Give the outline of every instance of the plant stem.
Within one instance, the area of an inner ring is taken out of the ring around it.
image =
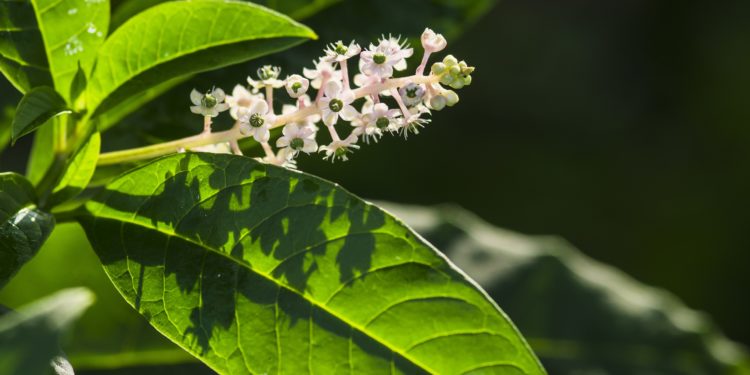
[[[97,165],[103,166],[121,163],[133,162],[157,157],[177,152],[182,149],[187,150],[202,146],[238,140],[247,137],[240,134],[238,126],[226,131],[210,133],[203,133],[193,136],[158,144],[137,148],[100,154]],[[416,75],[407,77],[390,79],[381,83],[359,88],[353,91],[355,99],[371,95],[377,95],[381,92],[399,88],[410,83],[421,84],[429,84],[438,82],[441,77],[432,75],[426,76]],[[277,117],[271,129],[283,126],[288,123],[302,121],[311,115],[320,114],[320,110],[314,102],[312,105],[302,108],[294,112]]]

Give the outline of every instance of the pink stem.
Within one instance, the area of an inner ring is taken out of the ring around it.
[[[417,68],[415,74],[418,75],[424,75],[423,73],[428,61],[431,54],[431,52],[425,51],[423,58],[420,65]]]

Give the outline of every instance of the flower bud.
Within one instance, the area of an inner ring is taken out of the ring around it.
[[[434,63],[431,68],[431,72],[436,75],[439,75],[445,72],[447,67],[446,66],[446,65],[440,62],[436,62],[438,63]]]
[[[431,109],[436,110],[438,111],[443,109],[446,105],[447,104],[447,100],[444,96],[440,95],[434,95],[430,100],[430,105]]]
[[[458,64],[458,60],[452,55],[449,55],[444,58],[443,62],[446,66],[450,67]]]
[[[445,38],[440,34],[436,34],[432,29],[426,28],[421,37],[422,45],[425,51],[431,53],[438,52],[442,50],[447,46],[447,42]]]
[[[440,95],[443,96],[446,100],[446,105],[450,107],[458,103],[459,99],[457,93],[451,90],[446,90]]]

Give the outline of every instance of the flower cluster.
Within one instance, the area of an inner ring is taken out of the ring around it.
[[[203,94],[195,90],[191,94],[191,111],[204,117],[204,133],[210,138],[212,119],[227,109],[236,124],[219,143],[192,148],[197,151],[230,152],[241,154],[237,141],[250,136],[262,146],[265,156],[258,159],[264,162],[294,168],[299,154],[324,153],[324,159],[347,160],[350,153],[359,148],[359,141],[369,144],[388,134],[400,134],[406,138],[428,124],[431,113],[456,104],[459,99],[457,93],[442,86],[458,89],[469,85],[474,68],[450,55],[432,65],[428,75],[424,73],[431,54],[442,51],[447,45],[445,38],[427,28],[420,38],[425,53],[413,76],[394,76],[407,69],[407,60],[415,52],[404,39],[392,36],[384,37],[364,48],[353,41],[347,44],[341,41],[328,45],[323,56],[313,62],[313,68],[303,70],[303,75],[294,74],[281,79],[281,68],[266,65],[258,70],[256,79],[247,77],[248,86],[237,85],[229,96],[220,89],[213,89]],[[284,104],[279,114],[274,108],[274,90],[283,88],[295,104]],[[319,145],[320,122],[330,137],[330,142]],[[359,55],[357,73],[350,77],[349,60]],[[282,127],[281,134],[275,141],[276,152],[271,143],[271,129]],[[350,129],[345,136],[340,133],[342,122],[350,123]]]

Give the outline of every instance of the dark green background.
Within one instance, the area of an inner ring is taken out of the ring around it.
[[[613,264],[641,281],[672,290],[692,307],[709,312],[730,337],[750,344],[748,288],[750,284],[750,219],[750,2],[741,0],[713,2],[504,0],[458,40],[449,40],[449,51],[477,67],[473,85],[460,91],[460,105],[436,114],[434,122],[423,133],[406,141],[390,138],[356,152],[349,162],[332,164],[305,157],[300,163],[301,169],[332,180],[365,197],[412,203],[456,202],[495,224],[530,234],[560,234],[592,257]],[[307,21],[315,30],[346,30],[340,38],[363,33],[369,17],[393,17],[394,28],[382,32],[416,33],[426,25],[411,21],[420,10],[418,1],[388,1],[376,7],[376,13],[348,14],[345,5],[335,12],[325,12]],[[22,169],[28,138],[0,156],[1,169]],[[0,84],[1,102],[15,104],[19,97],[5,81]],[[287,54],[312,60],[312,44]],[[319,46],[336,36],[322,31]],[[145,112],[138,116],[139,121],[157,114]],[[210,78],[204,77],[190,83],[197,86]],[[185,90],[185,113],[189,104]]]

